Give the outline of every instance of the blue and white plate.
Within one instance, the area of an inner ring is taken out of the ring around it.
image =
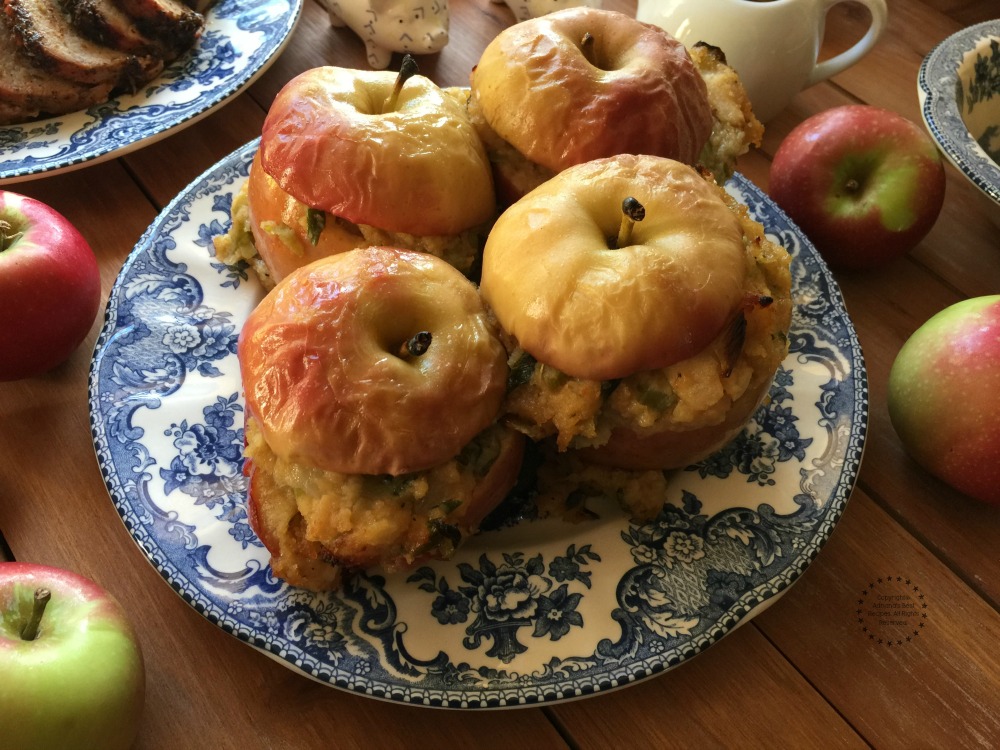
[[[918,96],[925,125],[945,156],[974,184],[996,204],[1000,206],[1000,18],[965,28],[942,41],[924,59],[918,73]]]
[[[270,66],[285,47],[302,14],[302,0],[219,0],[207,12],[203,35],[194,48],[165,69],[159,77],[134,95],[122,96],[74,113],[12,126],[0,126],[0,185],[68,171],[123,155],[186,127],[218,108],[249,85]]]
[[[507,707],[560,701],[603,692],[669,670],[711,645],[775,600],[804,572],[829,536],[845,508],[858,472],[867,428],[867,381],[861,349],[836,284],[811,245],[768,198],[739,174],[727,186],[792,254],[795,309],[790,353],[777,374],[769,401],[732,444],[715,457],[672,476],[661,515],[651,523],[635,524],[615,507],[600,507],[596,518],[579,524],[534,520],[502,524],[471,539],[454,559],[392,576],[354,576],[340,592],[321,595],[289,587],[271,575],[268,555],[248,524],[241,456],[243,411],[236,346],[241,324],[263,295],[251,273],[215,261],[210,238],[228,228],[230,201],[246,174],[257,144],[253,141],[208,170],[168,205],[139,241],[113,288],[91,368],[89,390],[93,438],[110,495],[128,531],[158,572],[191,606],[221,628],[316,680],[361,694],[414,704],[463,708]]]

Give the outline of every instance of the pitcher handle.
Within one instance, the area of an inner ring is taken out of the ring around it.
[[[830,59],[817,64],[812,70],[807,86],[811,86],[827,79],[837,74],[856,63],[870,51],[881,36],[887,23],[887,8],[885,0],[852,0],[860,3],[869,9],[871,16],[871,23],[865,35],[852,47]],[[835,5],[846,0],[827,0],[827,11]]]

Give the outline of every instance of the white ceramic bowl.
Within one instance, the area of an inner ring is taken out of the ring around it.
[[[923,119],[928,130],[948,159],[1000,208],[1000,18],[966,28],[948,37],[933,49],[924,60],[918,73],[918,91]]]

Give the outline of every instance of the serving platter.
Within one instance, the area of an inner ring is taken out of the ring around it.
[[[242,322],[264,294],[248,269],[220,264],[212,253],[212,237],[228,229],[230,201],[244,178],[257,147],[256,140],[235,151],[198,177],[161,212],[128,257],[112,290],[90,370],[89,401],[95,450],[112,502],[137,545],[166,582],[198,612],[225,631],[311,678],[332,686],[381,699],[438,707],[479,709],[545,704],[608,691],[674,668],[746,622],[784,593],[811,564],[844,511],[858,473],[867,429],[867,379],[860,346],[838,288],[807,239],[763,193],[738,173],[726,186],[792,255],[794,311],[789,354],[776,376],[768,401],[734,442],[708,460],[671,475],[661,514],[649,523],[633,522],[613,504],[598,504],[592,517],[577,524],[535,517],[520,497],[517,523],[500,513],[450,561],[429,564],[404,574],[351,576],[340,591],[318,594],[290,587],[271,575],[266,552],[247,522],[241,452],[243,413],[236,345]]]
[[[87,109],[57,117],[0,127],[0,185],[72,170],[126,154],[188,126],[224,105],[265,72],[286,46],[301,16],[303,0],[219,0],[205,13],[206,27],[195,47],[163,70],[160,76],[135,94],[117,97]]]

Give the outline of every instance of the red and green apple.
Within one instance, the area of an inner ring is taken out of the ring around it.
[[[965,300],[948,307],[933,316],[915,331],[900,350],[891,369],[888,387],[888,408],[892,424],[902,443],[914,459],[928,471],[962,493],[983,502],[1000,504],[1000,294]]]
[[[936,221],[944,202],[945,176],[943,161],[934,143],[922,128],[896,112],[869,105],[846,105],[825,110],[803,121],[788,134],[777,149],[770,170],[768,192],[775,202],[799,225],[831,267],[838,270],[859,270],[881,266],[908,253],[926,236]]]
[[[48,566],[18,562],[0,563],[0,747],[40,750],[74,750],[81,749],[124,750],[130,747],[137,735],[145,694],[145,671],[141,651],[132,625],[118,602],[103,587],[76,573]]]
[[[0,191],[0,353],[0,381],[10,381],[40,375],[63,363],[82,342],[91,328],[99,310],[101,287],[98,265],[89,244],[69,220],[45,203],[10,191]]]

